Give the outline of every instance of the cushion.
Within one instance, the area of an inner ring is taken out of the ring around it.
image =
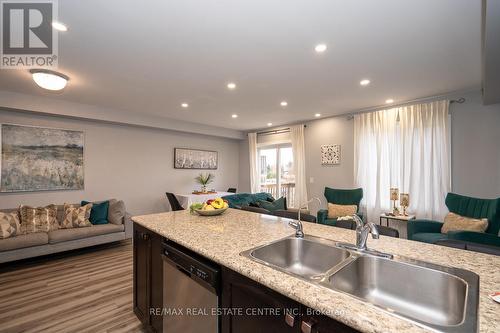
[[[344,205],[328,203],[328,218],[336,218],[356,214],[357,210],[357,206],[355,205]]]
[[[444,223],[441,229],[441,233],[447,234],[450,231],[464,231],[485,232],[488,227],[488,219],[485,218],[481,219],[476,219],[463,216],[451,212],[446,215],[444,219]]]
[[[8,213],[0,212],[0,239],[3,239],[15,236],[20,232],[20,224],[19,213],[17,211]]]
[[[124,231],[124,225],[116,225],[107,223],[109,224],[96,225],[86,228],[79,228],[61,229],[52,231],[48,233],[49,243],[51,244],[85,238]]]
[[[21,205],[19,210],[21,219],[21,234],[33,233],[40,232],[49,232],[50,230],[54,230],[58,228],[58,224],[56,218],[57,213],[57,209],[55,205],[49,205],[45,207],[33,207]]]
[[[64,229],[71,228],[84,227],[88,227],[92,225],[89,220],[90,215],[93,204],[91,203],[81,206],[68,204],[64,204],[64,217],[59,226]]]
[[[0,239],[0,251],[6,251],[35,246],[44,245],[48,244],[48,234],[44,232],[43,233],[39,232],[40,233],[32,233],[4,239]]]
[[[108,216],[108,222],[114,224],[119,225],[123,224],[124,218],[126,213],[125,209],[125,205],[123,201],[121,200],[112,199],[109,201]]]
[[[272,202],[270,202],[266,200],[258,200],[257,202],[259,205],[259,207],[263,208],[269,211],[273,212],[277,210],[286,210],[286,197],[282,197]]]
[[[264,192],[256,193],[252,194],[248,193],[241,193],[224,196],[221,198],[227,200],[230,208],[240,208],[243,206],[247,206],[251,203],[256,202],[259,200],[270,201],[275,201],[271,194]]]
[[[102,201],[104,202],[96,203],[94,201],[91,211],[89,221],[94,225],[107,224],[108,222],[108,217],[109,201]],[[82,201],[81,204],[82,206],[87,204],[91,202],[86,201]]]
[[[412,235],[412,240],[417,241],[434,244],[436,241],[441,240],[448,239],[448,237],[446,234],[438,233],[417,233]]]

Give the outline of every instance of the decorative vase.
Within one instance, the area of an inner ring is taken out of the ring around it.
[[[206,185],[202,185],[201,188],[201,192],[203,193],[207,193],[208,192],[207,189]]]

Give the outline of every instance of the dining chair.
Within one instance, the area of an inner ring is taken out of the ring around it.
[[[235,188],[228,188],[227,192],[232,193],[236,193],[237,191],[237,189]]]
[[[178,200],[174,194],[169,192],[165,192],[171,207],[171,211],[175,211],[184,210],[184,209],[180,204]]]

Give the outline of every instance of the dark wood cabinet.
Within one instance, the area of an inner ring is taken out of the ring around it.
[[[300,332],[303,333],[356,333],[360,331],[358,331],[339,322],[331,318],[321,314],[314,310],[308,308],[304,308],[302,312],[301,323],[301,328]]]
[[[163,274],[161,253],[162,249],[162,237],[141,226],[134,223],[133,240],[133,271],[134,276],[133,285],[133,306],[135,314],[148,329],[154,332],[162,332],[162,317],[156,314],[155,309],[161,309],[163,306]]]
[[[272,333],[299,332],[300,304],[293,301],[276,292],[261,285],[228,269],[223,268],[222,281],[223,281],[222,298],[222,305],[223,309],[231,309],[232,313],[225,314],[222,318],[222,333]]]
[[[223,268],[222,308],[234,311],[222,317],[222,333],[349,333],[356,333],[357,331],[329,317],[323,315],[316,311],[306,307],[254,281],[228,269]]]

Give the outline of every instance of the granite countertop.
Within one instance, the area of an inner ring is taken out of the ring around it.
[[[192,215],[187,211],[181,211],[132,217],[133,221],[159,234],[251,279],[307,306],[320,311],[337,320],[362,332],[397,332],[402,333],[433,332],[416,324],[390,314],[370,304],[347,295],[306,281],[278,271],[239,255],[240,252],[295,234],[294,230],[286,224],[290,220],[238,210],[228,209],[223,215],[214,217],[204,217]],[[380,236],[378,240],[368,238],[368,247],[376,250],[438,264],[466,269],[480,275],[479,332],[484,333],[498,332],[500,328],[500,305],[489,298],[488,294],[500,290],[500,257],[389,237]],[[304,223],[304,234],[350,243],[355,243],[355,231],[311,223]]]

